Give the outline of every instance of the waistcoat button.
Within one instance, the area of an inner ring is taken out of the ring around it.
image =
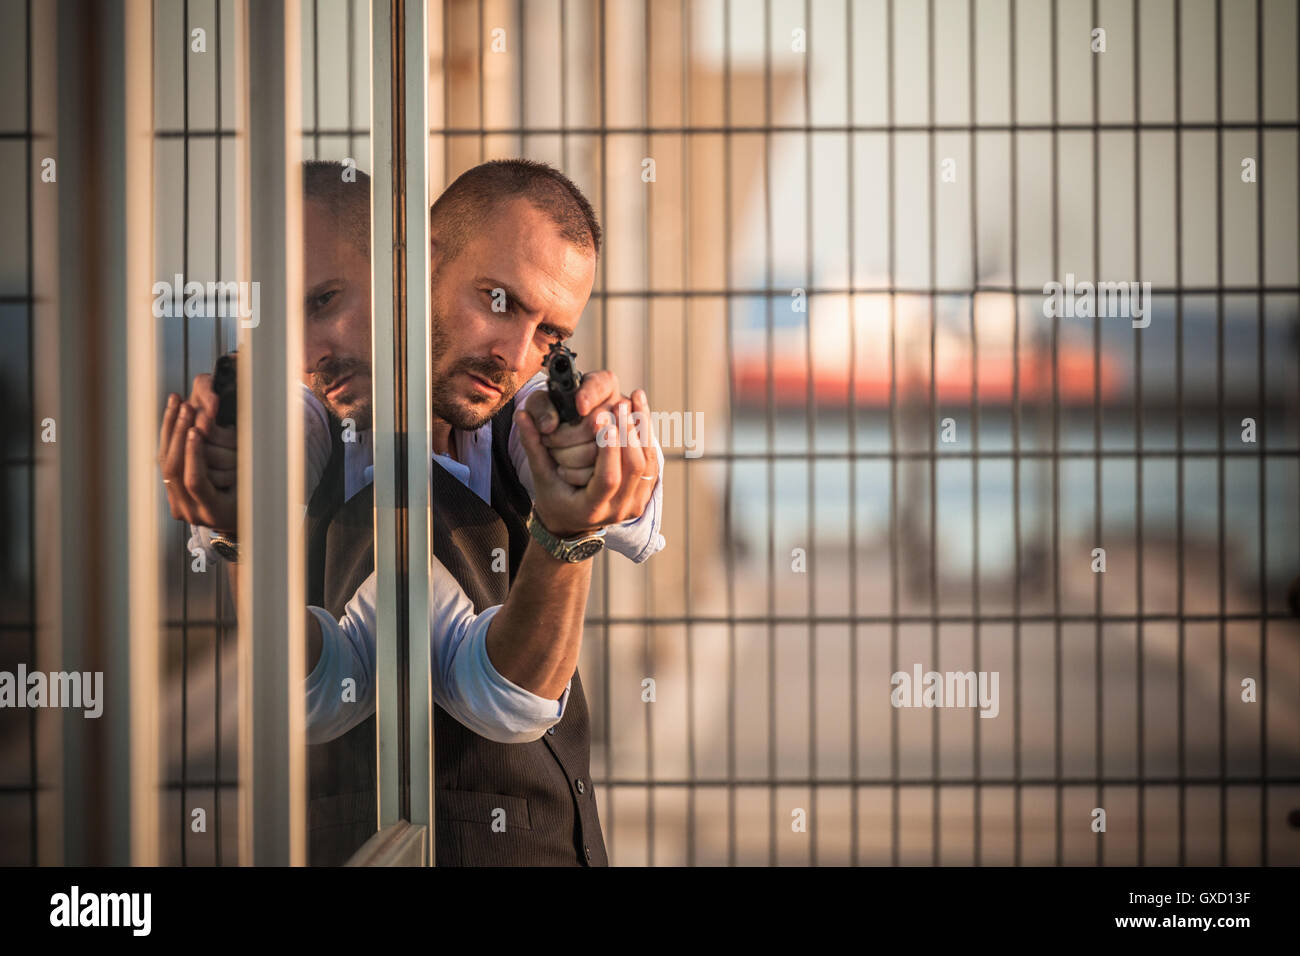
[[[584,846],[584,852],[587,860],[590,861],[592,857],[592,854],[589,846]]]
[[[575,782],[575,785],[578,793],[581,794],[585,793],[585,784],[582,778],[578,778]]]

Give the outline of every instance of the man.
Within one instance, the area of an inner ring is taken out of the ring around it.
[[[546,607],[558,616],[555,630],[579,634],[589,572],[572,579],[560,611],[552,598],[518,599],[517,589],[555,558],[533,558],[528,529],[555,554],[566,551],[554,538],[598,538],[640,562],[664,545],[659,534],[661,452],[630,435],[625,448],[599,447],[594,437],[605,414],[649,410],[643,393],[624,399],[612,373],[586,375],[578,400],[582,423],[562,427],[544,391],[540,369],[551,343],[571,336],[591,291],[601,231],[589,204],[573,184],[551,167],[514,159],[475,167],[451,185],[432,209],[433,542],[435,558],[456,578],[473,610],[452,599],[438,603],[459,635],[487,633],[481,645],[502,677],[557,703],[556,722],[541,739],[513,745],[486,738],[474,715],[435,712],[439,863],[607,863],[588,770],[590,725],[576,667],[577,641],[555,640],[549,656],[534,642],[502,638],[521,629],[535,634]],[[368,436],[370,414],[368,249],[368,183],[344,184],[338,164],[308,164],[306,171],[306,374],[328,418],[329,462],[312,466],[324,476],[308,507],[313,605],[309,688],[309,712],[320,735],[344,734],[313,756],[312,862],[341,862],[373,828],[373,725],[365,707],[342,708],[332,690],[340,674],[364,676],[373,663],[373,556],[368,442],[342,442],[345,427]],[[215,486],[229,477],[231,439],[210,423],[216,407],[196,386],[195,434],[212,481],[176,492],[191,499],[178,513],[214,522],[232,502]],[[519,404],[529,413],[511,417]]]

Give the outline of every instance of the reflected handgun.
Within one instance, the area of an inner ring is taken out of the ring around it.
[[[557,342],[552,344],[546,360],[548,372],[548,390],[550,398],[564,424],[573,424],[579,422],[582,417],[578,412],[576,406],[576,394],[583,378],[574,365],[576,354],[561,343]]]
[[[216,424],[223,427],[235,426],[237,420],[236,391],[237,374],[234,353],[218,357],[212,378],[212,388],[219,400]]]

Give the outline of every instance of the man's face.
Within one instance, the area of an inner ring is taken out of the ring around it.
[[[304,381],[327,409],[338,419],[351,418],[358,430],[370,429],[372,423],[370,266],[368,259],[346,235],[345,231],[318,202],[308,200],[304,205]]]
[[[564,239],[555,225],[527,200],[517,199],[498,206],[480,234],[471,238],[452,262],[441,261],[435,237],[432,253],[431,348],[431,404],[433,415],[459,429],[472,430],[481,427],[513,397],[520,387],[539,371],[552,344],[572,336],[594,284],[595,256]],[[494,301],[504,304],[504,311],[493,311]]]

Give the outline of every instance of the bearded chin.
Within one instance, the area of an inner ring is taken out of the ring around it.
[[[352,420],[354,427],[357,431],[366,431],[371,428],[373,421],[371,408],[368,402],[361,400],[352,407],[342,407],[326,398],[326,389],[312,385],[309,389],[331,416],[341,421],[348,418]]]
[[[466,411],[459,411],[454,417],[446,420],[456,429],[464,431],[477,431],[490,420],[494,412],[480,414]]]
[[[513,398],[514,389],[508,394],[504,394],[500,402],[489,408],[469,405],[455,390],[444,385],[433,388],[431,396],[431,409],[434,416],[460,431],[475,431],[482,427]]]
[[[476,431],[489,421],[505,403],[483,411],[467,407],[456,402],[453,396],[434,394],[432,404],[433,415],[446,422],[456,429],[464,431]]]
[[[357,431],[368,431],[372,426],[372,413],[369,405],[365,403],[360,403],[351,412],[350,416],[342,416],[351,418]]]

